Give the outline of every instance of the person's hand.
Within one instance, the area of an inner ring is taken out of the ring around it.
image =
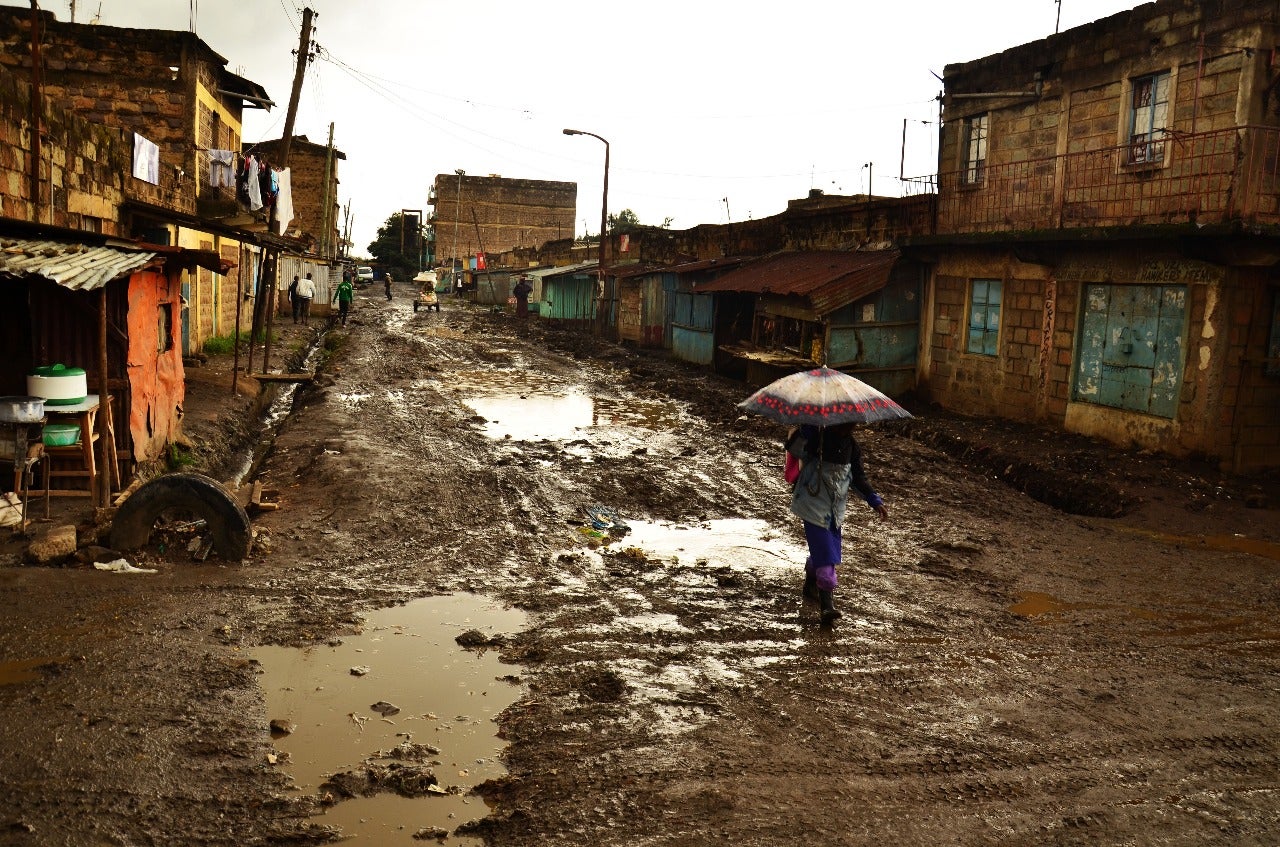
[[[881,520],[888,520],[889,514],[887,507],[882,502],[880,505],[873,507],[875,512],[878,514]]]

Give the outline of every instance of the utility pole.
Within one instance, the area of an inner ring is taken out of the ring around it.
[[[322,215],[322,229],[321,252],[326,258],[332,258],[331,242],[333,237],[332,233],[336,226],[332,207],[336,201],[331,195],[332,176],[334,167],[334,123],[330,122],[329,137],[325,164]]]
[[[306,67],[309,59],[311,30],[313,11],[310,7],[303,9],[302,26],[294,79],[284,127],[281,151],[281,160],[278,164],[282,169],[287,167],[293,136],[297,108]]]

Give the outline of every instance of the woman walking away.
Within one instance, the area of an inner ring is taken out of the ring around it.
[[[849,488],[853,486],[882,520],[888,519],[888,510],[866,478],[859,446],[854,438],[852,423],[824,427],[805,425],[790,431],[786,444],[787,452],[800,461],[800,471],[794,485],[791,511],[802,519],[809,551],[803,593],[806,600],[820,602],[822,625],[831,625],[841,614],[835,609],[833,593],[837,585],[836,567],[841,561],[841,525],[845,517]]]

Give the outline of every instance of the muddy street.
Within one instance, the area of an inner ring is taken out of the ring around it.
[[[778,426],[737,413],[745,385],[537,323],[522,333],[510,317],[449,299],[438,314],[379,296],[358,298],[351,322],[320,339],[316,382],[301,390],[257,476],[280,506],[254,518],[255,551],[245,563],[192,562],[183,549],[153,547],[129,560],[156,573],[116,574],[85,568],[0,568],[0,797],[0,843],[26,845],[315,844],[349,835],[366,844],[538,845],[867,844],[1273,844],[1280,841],[1277,691],[1280,531],[1275,498],[1249,501],[1250,485],[1156,457],[1039,441],[1014,426],[995,434],[922,414],[914,424],[861,432],[868,474],[891,510],[888,523],[851,501],[837,603],[845,616],[829,629],[800,595],[805,538],[788,510]],[[1030,477],[1082,504],[1125,501],[1122,517],[1076,515],[1023,494]]]

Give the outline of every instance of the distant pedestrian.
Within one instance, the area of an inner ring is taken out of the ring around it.
[[[308,272],[304,278],[297,285],[296,295],[298,304],[297,310],[304,325],[309,325],[309,317],[311,304],[316,292],[315,284],[312,278],[312,273]]]
[[[290,304],[293,323],[298,324],[300,317],[300,304],[297,292],[299,284],[299,276],[295,275],[287,290]]]
[[[392,301],[392,278],[390,272],[387,272],[384,277],[385,296],[388,301]]]
[[[516,316],[518,321],[527,324],[528,318],[528,308],[529,296],[533,289],[533,286],[527,277],[521,276],[519,280],[513,288],[513,294],[516,300]]]
[[[334,296],[334,301],[337,302],[339,309],[339,316],[341,325],[345,327],[353,298],[354,287],[351,281],[345,277],[337,287]]]

